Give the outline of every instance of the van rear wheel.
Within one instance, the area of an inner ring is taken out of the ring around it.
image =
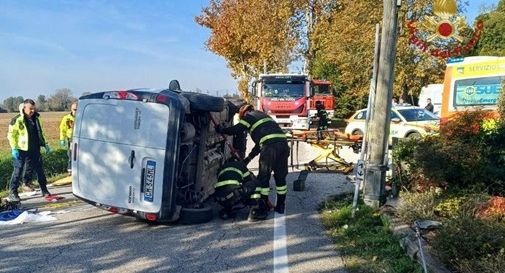
[[[205,223],[211,221],[213,217],[213,211],[211,207],[209,206],[204,206],[200,208],[184,208],[184,207],[181,209],[179,221],[184,224],[196,224]]]

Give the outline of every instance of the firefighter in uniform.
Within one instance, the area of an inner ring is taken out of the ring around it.
[[[269,182],[272,171],[273,171],[275,180],[277,197],[276,202],[275,211],[279,213],[284,213],[285,207],[285,199],[287,191],[286,178],[288,171],[288,166],[289,148],[286,135],[275,121],[265,113],[254,110],[253,106],[247,104],[240,107],[239,114],[240,119],[239,123],[231,127],[225,128],[221,126],[216,126],[216,131],[224,134],[237,135],[247,130],[255,144],[250,154],[243,160],[247,165],[256,155],[260,154],[258,179],[261,186],[257,190],[264,202],[268,204],[268,198],[270,189]],[[265,219],[268,214],[268,210],[262,208],[252,209],[249,216],[251,220],[258,220]]]
[[[317,137],[318,140],[321,140],[323,137],[322,132],[328,130],[328,116],[327,112],[324,108],[324,104],[320,101],[316,101],[316,108],[317,112],[316,116],[318,120]]]
[[[13,161],[13,165],[14,169],[10,181],[10,192],[8,200],[12,202],[19,202],[18,188],[25,166],[34,169],[37,174],[38,181],[43,196],[51,195],[47,188],[47,181],[44,173],[42,159],[40,152],[40,147],[45,147],[46,153],[49,153],[51,150],[44,137],[39,115],[35,110],[35,102],[30,99],[26,99],[23,104],[23,108],[20,108],[20,114],[13,117],[9,125],[7,136],[10,144]],[[26,171],[25,176],[31,175],[31,171]],[[31,177],[25,177],[24,180],[29,181]]]
[[[247,168],[245,163],[235,158],[233,158],[223,165],[218,172],[218,178],[214,188],[215,188],[214,199],[224,208],[219,212],[219,216],[223,219],[235,218],[236,214],[233,210],[241,209],[246,206],[250,206],[253,209],[262,207],[266,208],[266,203],[264,203],[259,194],[255,193],[256,188],[259,186],[257,181]]]
[[[68,161],[67,168],[69,175],[71,171],[71,146],[75,114],[77,110],[77,102],[71,103],[71,112],[63,117],[61,121],[59,126],[60,132],[60,148],[66,148],[67,150]]]

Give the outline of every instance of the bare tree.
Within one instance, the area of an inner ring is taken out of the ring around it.
[[[67,88],[64,88],[56,90],[54,94],[50,96],[47,102],[49,110],[54,111],[63,111],[68,110],[68,109],[73,101],[76,100],[72,95],[72,93],[70,89]]]
[[[37,111],[42,112],[47,111],[47,100],[45,95],[39,95],[36,101]]]
[[[16,98],[13,97],[9,97],[7,98],[3,101],[3,105],[8,112],[13,112],[14,99]]]

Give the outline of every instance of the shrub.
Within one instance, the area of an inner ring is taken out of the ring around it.
[[[504,252],[505,250],[505,224],[500,222],[477,219],[471,216],[465,215],[447,221],[438,232],[433,242],[433,246],[437,254],[445,264],[462,273],[479,272],[490,273],[501,272],[505,266]]]
[[[397,215],[406,223],[411,223],[415,220],[420,219],[434,219],[435,217],[434,211],[437,204],[437,199],[440,195],[439,191],[433,188],[429,190],[424,192],[401,192],[401,202],[397,209]]]
[[[501,197],[496,196],[492,197],[488,200],[488,201],[483,204],[481,204],[477,210],[477,216],[481,218],[486,218],[491,220],[500,221],[501,221],[505,219],[505,197]]]
[[[452,218],[456,217],[459,213],[463,204],[467,199],[468,198],[462,197],[450,197],[444,200],[443,200],[435,206],[435,213],[439,216],[447,218]]]
[[[66,172],[67,168],[67,150],[58,149],[53,151],[47,155],[43,153],[43,161],[45,173],[48,178]],[[0,157],[0,190],[7,189],[13,169],[12,163],[12,159],[10,154],[2,154]]]
[[[482,111],[473,111],[463,113],[442,126],[439,136],[429,137],[416,142],[412,141],[403,142],[396,146],[393,152],[393,156],[397,165],[402,163],[408,166],[408,169],[402,168],[403,173],[407,172],[407,183],[403,183],[407,189],[428,188],[432,186],[466,189],[470,188],[477,189],[487,189],[490,194],[505,194],[505,135],[505,127],[500,127],[495,123],[489,122],[489,113]]]
[[[67,166],[68,162],[67,151],[62,149],[57,149],[47,155],[43,155],[44,168],[46,176],[51,177],[51,176],[55,176],[62,173],[66,173],[67,171]]]
[[[10,178],[12,171],[12,162],[11,155],[6,153],[2,153],[1,155],[0,153],[0,190],[4,190],[7,188]]]
[[[490,198],[490,196],[486,194],[466,192],[457,192],[450,195],[442,196],[435,207],[435,215],[446,218],[469,217],[474,217],[478,208],[482,207]]]

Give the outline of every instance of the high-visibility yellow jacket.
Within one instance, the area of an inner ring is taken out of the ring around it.
[[[72,139],[74,120],[75,117],[70,113],[66,115],[65,115],[61,121],[59,126],[60,130],[60,140],[64,140],[69,141]]]
[[[29,146],[28,139],[28,131],[26,127],[26,121],[23,113],[22,112],[14,117],[13,117],[9,125],[7,138],[8,138],[11,149],[18,149],[24,151],[28,151]],[[38,132],[39,139],[38,140],[38,146],[45,146],[46,142],[44,137],[39,113],[35,113],[35,128]]]

